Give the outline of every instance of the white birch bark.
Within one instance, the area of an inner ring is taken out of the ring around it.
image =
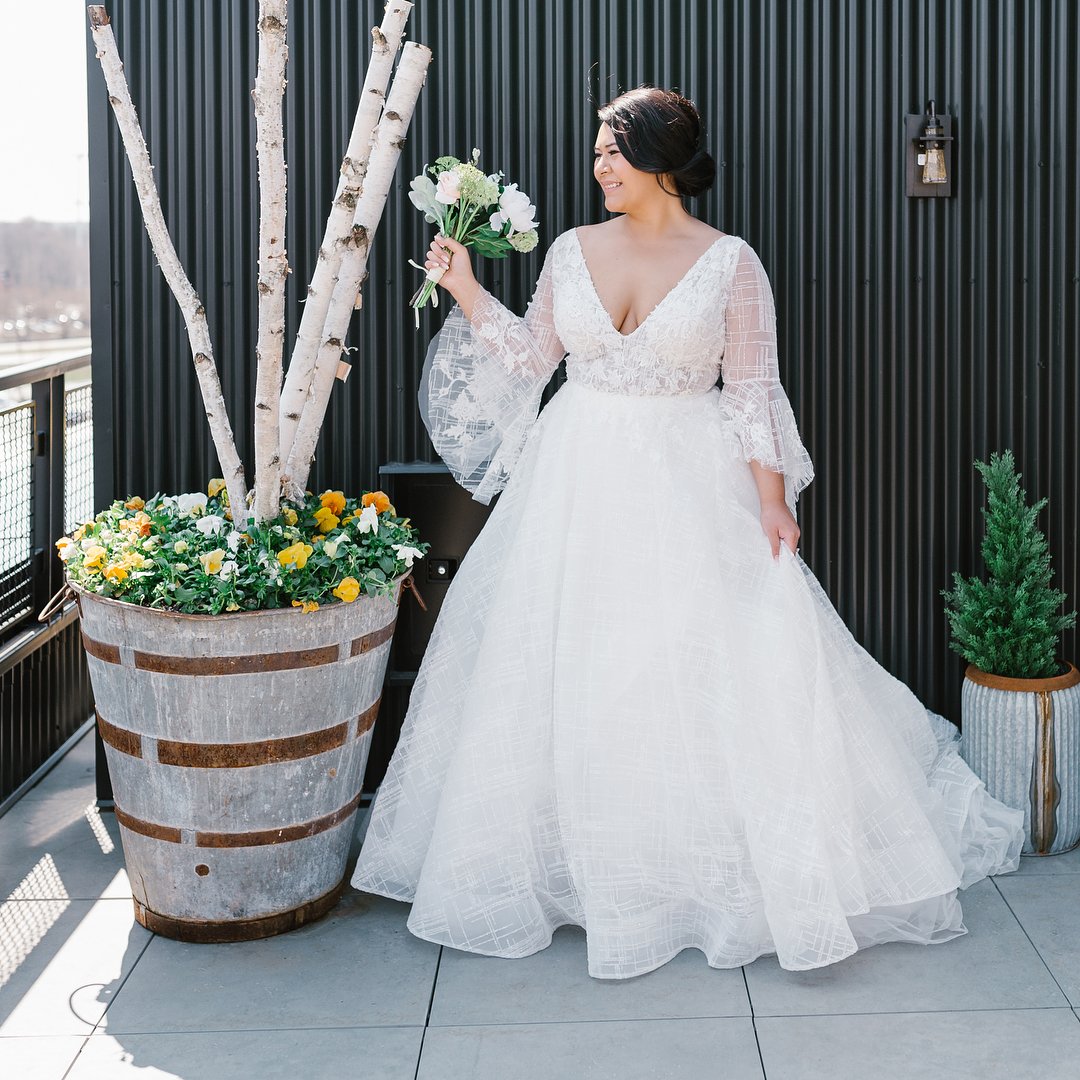
[[[308,291],[280,402],[280,452],[282,460],[286,459],[310,390],[312,374],[343,255],[351,244],[353,220],[361,187],[367,170],[371,145],[383,106],[392,69],[413,4],[405,0],[388,0],[382,25],[372,29],[372,51],[346,152],[342,164],[338,186],[327,222],[314,273]]]
[[[366,275],[368,253],[382,215],[409,125],[432,58],[431,50],[423,45],[409,41],[404,48],[383,114],[375,133],[367,173],[354,218],[351,240],[341,262],[312,375],[311,388],[288,455],[283,479],[287,496],[295,500],[303,494],[359,289]]]
[[[259,193],[258,332],[256,349],[257,369],[254,423],[255,475],[254,517],[258,524],[275,518],[279,509],[281,466],[279,451],[279,405],[281,391],[286,279],[288,266],[285,244],[286,203],[286,171],[283,128],[283,100],[287,55],[286,35],[287,0],[259,0],[258,21],[259,57],[254,91]]]
[[[164,219],[147,148],[129,91],[108,15],[103,5],[92,5],[88,9],[92,33],[107,85],[110,101],[132,171],[148,237],[163,274],[180,307],[184,318],[207,419],[228,492],[234,520],[238,527],[246,521],[247,491],[243,466],[239,458],[223,397],[204,308],[179,259]]]

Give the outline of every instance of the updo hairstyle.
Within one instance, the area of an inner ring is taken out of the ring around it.
[[[648,86],[643,86],[623,93],[598,110],[599,119],[609,125],[621,153],[634,168],[657,175],[658,184],[671,195],[682,197],[697,196],[712,187],[716,174],[716,163],[704,146],[701,119],[693,102],[675,92]],[[676,189],[673,193],[664,184],[664,173],[671,176]]]

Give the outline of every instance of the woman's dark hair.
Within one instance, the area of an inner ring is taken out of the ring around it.
[[[685,197],[696,196],[709,189],[715,180],[716,166],[711,154],[704,149],[701,119],[693,102],[675,92],[648,86],[644,86],[623,93],[598,110],[599,119],[609,126],[621,153],[635,169],[656,174],[661,187],[670,194]],[[663,174],[672,176],[676,190],[672,192],[664,185]]]

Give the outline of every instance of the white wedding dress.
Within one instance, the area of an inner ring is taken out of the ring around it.
[[[622,979],[654,969],[691,946],[716,967],[733,967],[773,952],[785,968],[804,969],[836,962],[863,946],[888,941],[938,943],[965,932],[956,889],[1018,865],[1024,815],[994,800],[958,755],[956,728],[930,712],[856,643],[803,561],[784,547],[775,561],[761,527],[750,458],[784,474],[789,504],[814,475],[779,379],[772,291],[756,252],[739,236],[720,236],[634,332],[622,336],[598,299],[575,230],[552,243],[527,315],[519,319],[483,290],[470,322],[455,307],[427,353],[420,404],[436,447],[456,477],[483,502],[506,488],[452,581],[415,684],[401,737],[375,801],[352,883],[356,888],[413,903],[406,925],[418,937],[482,954],[519,958],[547,947],[555,927],[572,922],[586,929],[589,974]],[[537,417],[540,394],[566,353],[568,378]]]

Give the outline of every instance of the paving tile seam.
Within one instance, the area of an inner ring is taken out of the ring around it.
[[[439,944],[435,968],[432,979],[429,997],[415,1063],[413,1080],[418,1080],[422,1061],[426,1035],[430,1025],[431,1012],[437,988],[440,968],[445,946]]]
[[[894,1016],[892,1017],[959,1015],[979,1013],[1050,1012],[1077,1012],[1070,1004],[1050,1006],[1014,1006],[982,1008],[957,1008],[933,1010],[902,1010],[826,1013],[759,1013],[755,1015],[754,1020],[824,1019],[829,1018]]]
[[[101,1015],[93,1026],[90,1035],[95,1034],[106,1020],[108,1012],[119,996],[131,975],[145,954],[148,947],[157,935],[151,932],[135,959],[117,987],[111,998],[106,1004]]]
[[[504,1027],[508,1028],[529,1027],[635,1023],[680,1023],[686,1021],[734,1020],[753,1021],[753,1016],[745,1014],[714,1014],[666,1016],[661,1017],[655,1016],[598,1017],[593,1019],[557,1020],[491,1021],[459,1022],[448,1024],[431,1024],[427,1026],[432,1030],[447,1031],[445,1030]]]
[[[89,1039],[113,1038],[119,1040],[132,1037],[272,1033],[299,1032],[324,1032],[386,1030],[421,1030],[422,1024],[388,1024],[374,1025],[337,1025],[317,1026],[307,1025],[300,1027],[277,1026],[266,1028],[221,1028],[171,1029],[136,1031],[103,1030],[94,1032],[82,1037]],[[64,1037],[66,1036],[3,1036],[7,1038],[45,1038]]]
[[[84,1037],[83,1040],[68,1066],[61,1075],[59,1080],[66,1080],[77,1063],[79,1058],[86,1047],[92,1034]]]
[[[1027,939],[1065,1000],[1070,1006],[1080,1004],[1080,1002],[1073,1002],[1063,988],[1036,944],[1031,937],[1023,923],[1011,905],[1008,898],[994,880],[993,884],[995,888]]]

